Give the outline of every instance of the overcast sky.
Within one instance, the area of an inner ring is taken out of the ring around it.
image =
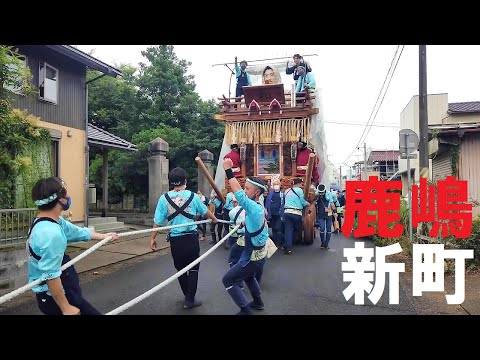
[[[312,68],[318,88],[322,90],[325,126],[327,138],[329,159],[338,167],[346,160],[348,165],[363,159],[363,140],[360,149],[347,159],[356,146],[364,129],[364,125],[337,124],[332,122],[363,124],[367,123],[373,110],[398,45],[357,45],[353,46],[341,45],[206,45],[175,45],[174,50],[178,58],[192,62],[188,73],[195,75],[196,90],[204,100],[215,98],[224,94],[228,96],[230,73],[225,66],[211,66],[220,63],[231,63],[237,55],[239,61],[244,59],[250,61],[271,58],[284,57],[292,63],[292,54],[299,53],[303,55],[314,54],[319,56],[306,57]],[[451,46],[429,45],[427,49],[427,86],[429,94],[448,93],[448,102],[480,101],[480,45],[464,46],[455,45]],[[378,150],[398,149],[398,137],[400,114],[411,98],[419,93],[419,46],[414,44],[405,46],[385,97],[373,124],[379,125],[371,128],[366,139],[367,148]],[[82,50],[88,52],[94,48],[94,56],[111,65],[126,63],[137,66],[139,62],[147,62],[140,53],[149,45],[76,45]],[[291,82],[292,75],[281,74],[285,84]],[[235,92],[235,78],[232,78],[232,97]],[[398,127],[385,127],[386,123]]]

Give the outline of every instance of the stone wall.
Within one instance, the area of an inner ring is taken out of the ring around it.
[[[0,247],[0,296],[10,292],[28,283],[28,268],[27,257],[24,243],[20,244]]]

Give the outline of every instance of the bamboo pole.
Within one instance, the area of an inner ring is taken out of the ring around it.
[[[205,176],[216,193],[222,204],[225,204],[225,199],[220,190],[209,173],[200,157],[197,156],[195,159],[199,167]]]

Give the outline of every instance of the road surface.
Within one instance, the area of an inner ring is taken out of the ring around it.
[[[347,302],[342,292],[349,285],[342,279],[341,262],[347,260],[343,256],[343,248],[354,247],[354,242],[362,240],[347,239],[341,234],[332,234],[330,250],[320,249],[320,244],[317,238],[312,246],[294,246],[292,255],[284,255],[280,248],[266,263],[261,286],[265,309],[261,311],[255,311],[255,315],[313,315],[334,314],[343,315],[360,314],[364,315],[407,314],[416,314],[403,287],[399,285],[399,305],[389,305],[389,287],[388,274],[383,295],[379,302],[374,306],[365,295],[365,305],[355,305],[353,297]],[[177,279],[147,299],[121,314],[162,315],[233,315],[239,310],[225,290],[221,280],[228,267],[227,261],[228,251],[221,246],[201,263],[197,298],[203,302],[202,306],[189,310],[183,309],[183,297]],[[106,313],[129,301],[160,283],[175,273],[171,256],[169,254],[137,263],[89,282],[82,284],[84,295],[100,312]],[[34,301],[4,310],[0,315],[13,314],[41,314]],[[207,241],[201,241],[202,254],[211,247]],[[365,247],[372,247],[373,243],[365,240]],[[247,297],[251,298],[246,288]]]

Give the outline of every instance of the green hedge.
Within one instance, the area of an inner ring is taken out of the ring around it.
[[[51,176],[50,155],[50,135],[48,131],[37,126],[38,118],[23,111],[16,109],[6,111],[0,118],[0,161],[0,208],[8,209],[12,208],[33,207],[30,192],[33,185],[39,178]]]
[[[15,208],[27,208],[36,207],[31,197],[31,190],[34,184],[40,179],[52,176],[51,161],[51,140],[49,139],[40,138],[30,141],[28,145],[22,150],[22,157],[28,159],[29,159],[29,166],[26,166],[21,169],[16,179],[15,190]]]

